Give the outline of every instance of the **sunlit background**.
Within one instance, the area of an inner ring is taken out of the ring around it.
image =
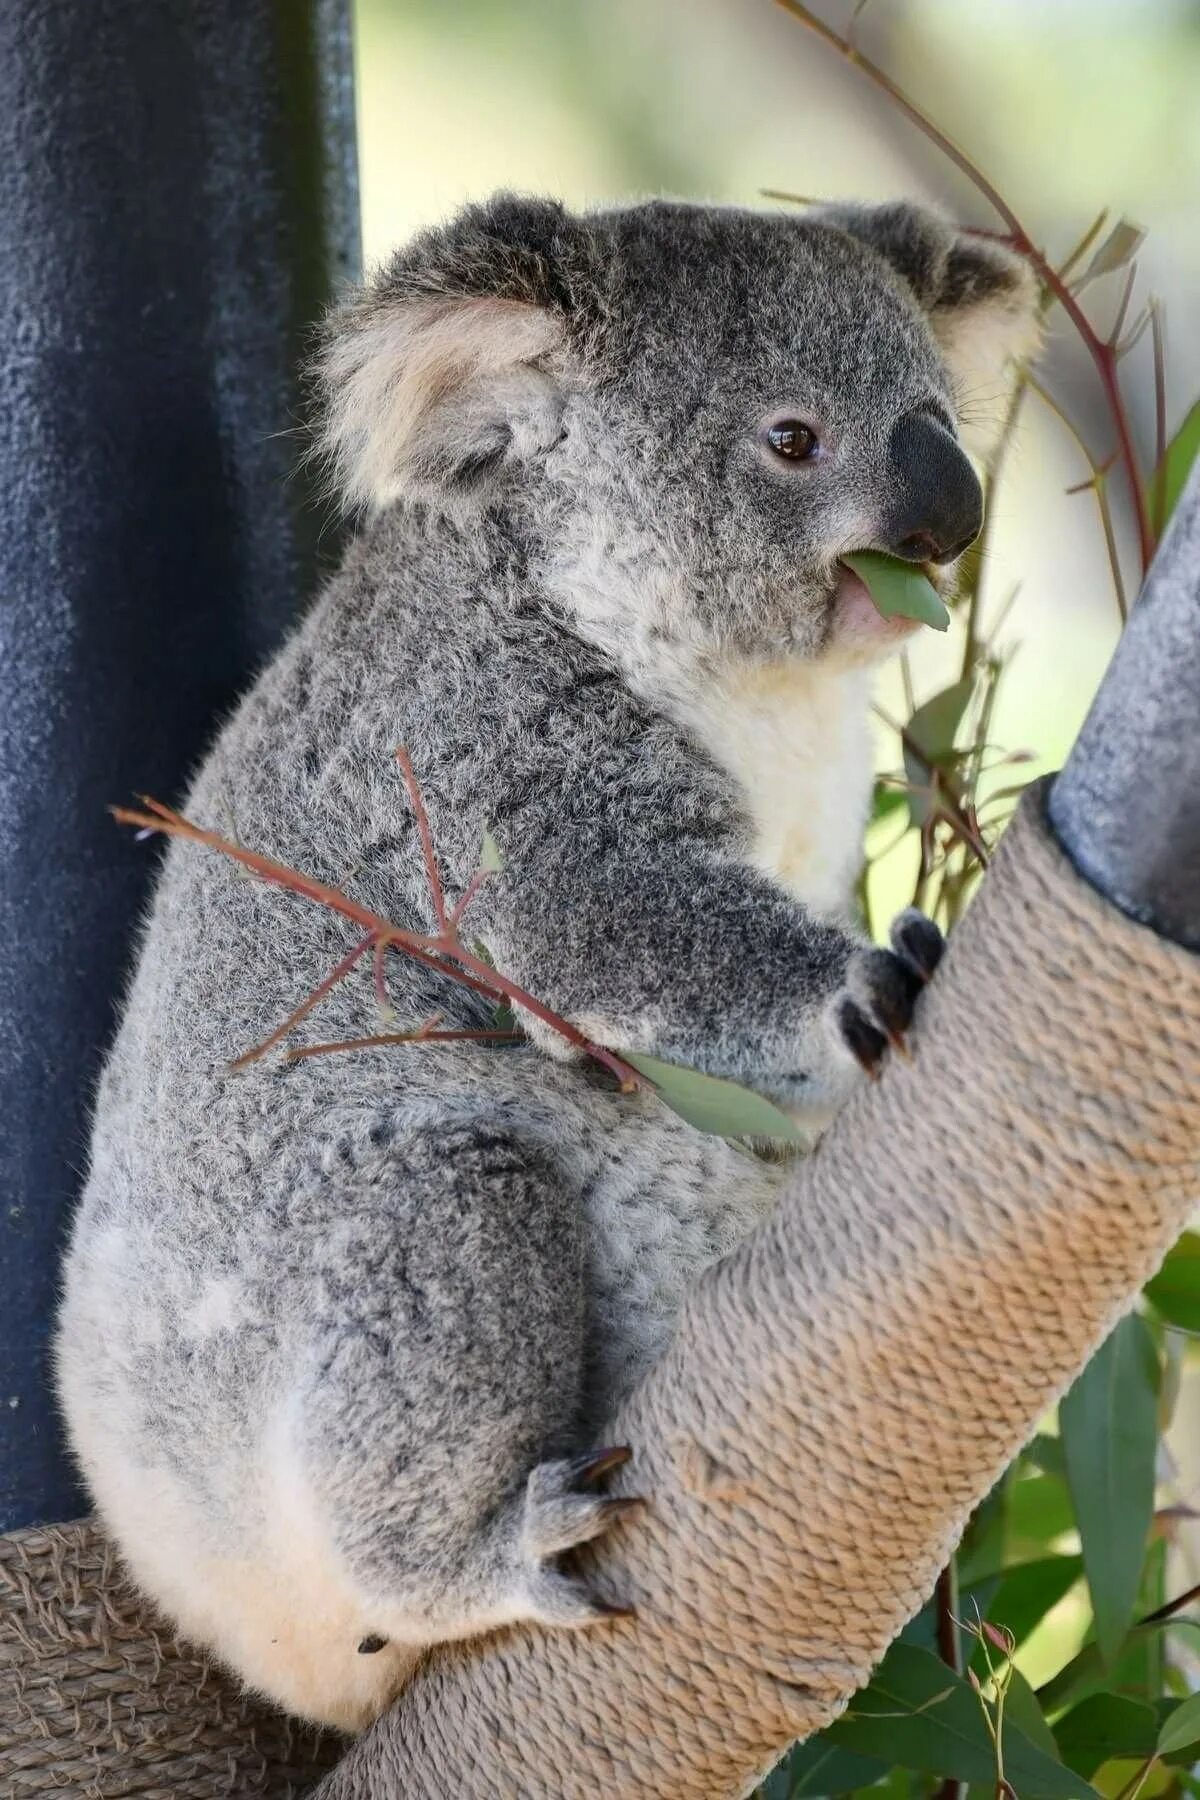
[[[822,197],[926,196],[968,224],[996,224],[980,196],[868,83],[769,0],[356,0],[358,93],[365,250],[372,262],[417,228],[500,186],[554,194],[577,206],[656,193],[760,205],[764,188]],[[984,168],[1053,257],[1063,257],[1102,207],[1148,229],[1129,319],[1153,292],[1166,307],[1168,426],[1176,427],[1200,388],[1200,4],[1186,0],[879,0],[858,9],[859,41]],[[1089,472],[1067,430],[1030,395],[995,504],[995,546],[986,598],[993,620],[1016,589],[1001,642],[1019,645],[990,736],[1010,749],[1030,748],[1043,768],[1060,764],[1115,643],[1119,619],[1093,495],[1064,492]],[[1113,445],[1090,367],[1061,320],[1054,322],[1039,373],[1103,462]],[[1142,453],[1150,462],[1156,433],[1148,335],[1122,366]],[[962,636],[924,632],[912,658],[918,700],[957,675]],[[1068,1599],[1020,1657],[1035,1680],[1058,1664],[1085,1615]],[[915,854],[911,838],[872,875],[881,915],[908,898]],[[1200,1498],[1200,1443],[1179,1429],[1172,1491],[1189,1504]],[[1109,275],[1086,290],[1089,311],[1106,326],[1120,301],[1121,275]],[[1136,560],[1117,473],[1111,478],[1128,588],[1136,589]],[[1196,1543],[1183,1535],[1180,1576],[1195,1582]],[[883,705],[903,708],[895,671],[880,682]],[[823,17],[844,26],[854,8],[817,2]]]

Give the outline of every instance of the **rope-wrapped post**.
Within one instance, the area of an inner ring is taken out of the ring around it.
[[[1194,766],[1187,797],[1159,788],[1183,777],[1170,722],[1195,708],[1200,650],[1200,479],[1195,476],[1059,790],[1067,856],[1046,816],[1046,789],[1030,793],[923,1003],[910,1062],[893,1059],[882,1081],[852,1102],[795,1177],[774,1217],[695,1287],[671,1350],[611,1423],[611,1438],[635,1447],[625,1486],[649,1496],[649,1509],[588,1554],[588,1576],[601,1592],[638,1610],[631,1621],[577,1634],[520,1629],[432,1654],[398,1701],[318,1789],[320,1800],[593,1800],[719,1800],[744,1793],[792,1740],[814,1733],[837,1714],[929,1591],[971,1511],[1154,1271],[1200,1194],[1200,958],[1141,918],[1192,943],[1198,891],[1178,892],[1169,858],[1124,850],[1156,839],[1126,831],[1135,805],[1175,820],[1178,868],[1195,870],[1200,843]]]

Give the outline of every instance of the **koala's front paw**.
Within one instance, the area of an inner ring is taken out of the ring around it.
[[[632,1616],[633,1608],[614,1605],[593,1596],[582,1582],[552,1565],[552,1559],[602,1534],[618,1520],[640,1510],[646,1502],[638,1496],[607,1496],[588,1491],[601,1477],[630,1460],[631,1451],[621,1445],[577,1458],[543,1463],[534,1468],[526,1486],[521,1525],[522,1548],[524,1553],[526,1594],[532,1617],[548,1625],[580,1626],[606,1619]]]
[[[892,949],[871,948],[858,953],[849,965],[844,992],[836,1004],[836,1019],[844,1043],[871,1079],[876,1078],[887,1045],[905,1053],[905,1037],[919,993],[935,971],[944,949],[944,939],[938,927],[916,908],[908,908],[897,917],[890,930]]]

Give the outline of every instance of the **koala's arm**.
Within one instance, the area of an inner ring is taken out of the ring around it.
[[[902,918],[894,951],[878,950],[848,928],[818,919],[742,857],[742,823],[721,778],[650,734],[650,741],[605,744],[602,755],[562,767],[522,805],[519,831],[501,834],[506,868],[490,887],[480,926],[499,967],[594,1040],[617,1050],[644,1051],[756,1087],[801,1116],[826,1117],[907,1025],[917,990],[935,963],[941,938],[918,914]],[[535,1025],[534,1036],[551,1051],[563,1042]]]

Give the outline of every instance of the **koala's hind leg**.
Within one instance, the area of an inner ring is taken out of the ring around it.
[[[286,1413],[287,1447],[272,1463],[285,1474],[279,1488],[305,1491],[305,1508],[361,1604],[353,1630],[369,1641],[423,1646],[521,1620],[577,1626],[610,1613],[556,1564],[561,1553],[605,1530],[631,1503],[605,1497],[599,1482],[621,1455],[591,1449],[577,1441],[585,1328],[582,1202],[542,1151],[506,1131],[474,1125],[421,1131],[395,1146],[384,1179],[373,1174],[369,1192],[342,1195],[319,1242],[302,1335],[305,1349]]]

